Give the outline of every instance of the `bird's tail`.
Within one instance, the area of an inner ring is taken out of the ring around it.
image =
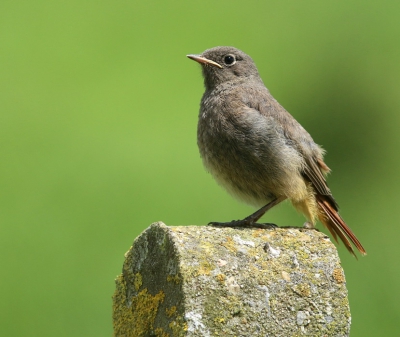
[[[366,255],[366,251],[360,242],[348,226],[341,217],[338,212],[336,206],[331,204],[330,200],[324,196],[317,193],[316,198],[318,206],[318,217],[321,222],[330,232],[338,243],[338,235],[342,241],[349,252],[355,256],[356,256],[353,249],[351,242],[357,248],[362,255]]]

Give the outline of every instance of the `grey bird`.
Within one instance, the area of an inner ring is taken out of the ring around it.
[[[198,124],[197,139],[199,149],[205,167],[230,194],[250,204],[260,208],[256,212],[241,220],[224,223],[211,221],[210,225],[235,226],[256,226],[258,219],[274,206],[287,199],[308,219],[307,226],[314,227],[318,218],[337,241],[337,235],[341,239],[349,252],[355,256],[352,244],[365,256],[365,249],[338,213],[338,206],[324,178],[330,170],[323,160],[324,150],[314,142],[311,136],[273,97],[265,86],[251,57],[234,47],[216,47],[208,50],[199,55],[186,55],[191,59],[201,64],[204,78],[205,91],[201,100]]]

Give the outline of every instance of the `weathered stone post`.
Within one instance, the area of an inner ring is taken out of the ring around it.
[[[115,337],[236,336],[285,336],[348,336],[351,320],[344,275],[335,247],[325,235],[315,230],[296,228],[259,229],[255,228],[219,228],[208,226],[167,227],[162,221],[153,224],[137,238],[127,253],[122,273],[116,280],[116,288],[113,298],[113,315],[114,333]]]

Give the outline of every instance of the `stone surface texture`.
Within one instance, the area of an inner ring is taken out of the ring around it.
[[[286,336],[348,336],[351,319],[344,274],[335,247],[326,235],[313,229],[293,228],[260,229],[256,228],[220,228],[208,226],[200,227],[195,226],[169,227],[161,222],[153,224],[137,238],[126,255],[122,273],[116,280],[116,288],[113,298],[113,314],[114,336],[150,337],[199,336],[203,337],[220,336]]]

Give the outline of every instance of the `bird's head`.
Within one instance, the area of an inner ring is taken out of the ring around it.
[[[258,71],[252,58],[240,50],[233,47],[215,47],[205,51],[199,55],[189,54],[187,57],[201,64],[204,78],[205,86],[207,90],[210,90],[222,83],[230,81],[240,81],[246,78],[252,77],[259,79]]]

